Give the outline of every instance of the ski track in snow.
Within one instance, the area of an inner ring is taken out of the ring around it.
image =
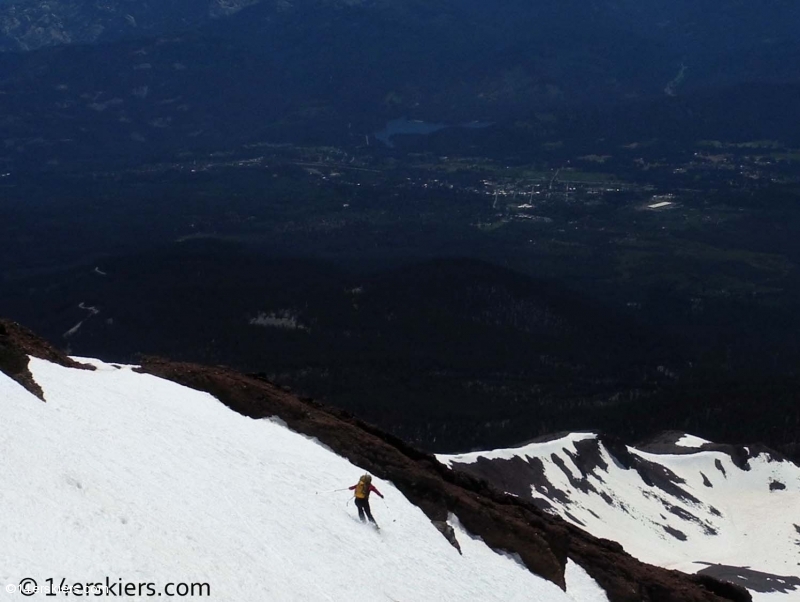
[[[388,482],[377,482],[387,501],[371,504],[381,532],[358,524],[349,492],[319,493],[352,485],[364,471],[309,438],[288,429],[277,421],[248,419],[232,411],[209,395],[158,378],[94,360],[95,372],[70,369],[32,358],[29,367],[48,400],[44,404],[0,372],[0,538],[0,598],[20,600],[22,595],[6,593],[6,587],[30,576],[43,585],[46,578],[69,583],[102,581],[151,582],[159,589],[169,582],[208,582],[214,600],[245,602],[309,600],[395,600],[399,602],[476,601],[608,602],[603,590],[578,566],[570,562],[566,574],[569,593],[530,572],[510,556],[491,551],[479,538],[472,537],[452,518],[463,553],[462,557],[431,524],[427,517]]]

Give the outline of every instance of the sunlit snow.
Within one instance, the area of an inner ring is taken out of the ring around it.
[[[694,435],[684,434],[679,440],[675,442],[675,445],[682,447],[695,448],[700,448],[705,444],[710,442]]]
[[[464,553],[461,557],[417,507],[408,502],[391,483],[375,481],[387,501],[373,500],[373,513],[383,529],[379,532],[358,522],[349,491],[331,492],[355,483],[364,470],[275,421],[249,419],[233,412],[210,396],[155,377],[97,362],[97,372],[68,369],[33,358],[29,367],[48,400],[44,404],[6,376],[0,373],[0,476],[0,538],[0,597],[24,599],[6,591],[28,576],[43,586],[49,577],[66,583],[111,581],[151,582],[160,588],[169,582],[209,583],[212,599],[241,602],[304,600],[489,601],[605,602],[605,595],[581,568],[571,563],[567,571],[569,594],[525,569],[510,556],[497,553],[463,531],[455,517],[452,521]]]

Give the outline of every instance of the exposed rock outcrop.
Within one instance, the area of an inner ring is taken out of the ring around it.
[[[458,552],[463,555],[460,545],[456,537],[454,528],[451,525],[444,521],[432,521],[432,523]]]
[[[4,373],[19,383],[33,394],[44,401],[44,395],[42,389],[35,381],[28,368],[29,356],[37,357],[67,367],[94,370],[92,366],[82,364],[73,360],[47,342],[20,325],[11,321],[0,319],[0,372]]]

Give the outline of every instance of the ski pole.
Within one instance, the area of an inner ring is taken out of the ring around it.
[[[341,488],[343,489],[339,489],[323,491],[315,492],[315,495],[322,494],[338,492],[345,491],[349,489],[350,488]]]
[[[389,508],[388,504],[382,496],[381,498],[387,510],[389,510]],[[392,519],[393,524],[395,521],[396,523],[396,519]]]

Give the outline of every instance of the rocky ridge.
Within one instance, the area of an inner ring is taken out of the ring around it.
[[[469,531],[479,536],[492,548],[516,554],[529,569],[563,587],[566,561],[569,557],[582,566],[606,591],[611,602],[714,602],[752,600],[744,589],[707,576],[688,575],[644,564],[627,554],[618,543],[594,537],[558,518],[549,515],[531,503],[500,492],[483,480],[459,471],[451,471],[429,454],[416,449],[349,414],[291,394],[258,375],[245,375],[225,368],[173,362],[156,358],[144,358],[140,370],[213,395],[234,411],[253,418],[279,418],[295,431],[317,439],[338,454],[369,470],[382,479],[391,481],[433,521],[447,520],[448,513],[454,513]],[[30,355],[67,365],[76,363],[16,324],[2,322],[4,357],[13,359],[0,362],[0,369],[16,379],[22,372],[19,358]]]

